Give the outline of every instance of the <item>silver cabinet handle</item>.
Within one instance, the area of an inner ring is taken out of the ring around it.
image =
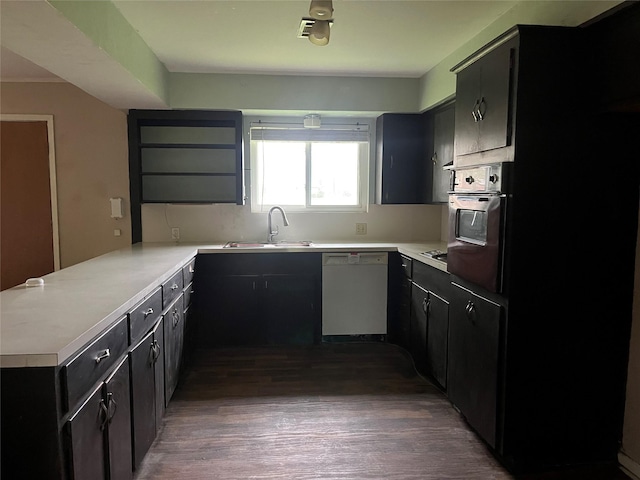
[[[479,121],[478,114],[477,112],[479,107],[480,101],[477,99],[476,99],[472,109],[471,113],[475,122],[477,123]]]
[[[189,265],[189,273],[194,273],[195,271],[194,267],[191,265]]]
[[[170,288],[171,290],[175,290],[179,288],[179,287],[175,282]]]
[[[105,428],[109,419],[109,412],[107,407],[104,401],[104,399],[102,399],[99,406],[100,410],[99,414],[100,418],[100,429],[102,432]]]
[[[179,315],[178,310],[174,310],[172,313],[173,318],[172,323],[174,328],[176,327],[179,322],[180,318],[180,313]]]
[[[486,111],[486,103],[484,97],[481,97],[480,101],[479,102],[477,110],[477,114],[479,121],[483,121]]]
[[[474,321],[475,307],[475,306],[472,301],[468,301],[467,306],[466,304],[465,311],[467,316],[472,322]]]
[[[95,359],[96,364],[99,364],[102,360],[107,358],[110,357],[110,351],[109,349],[105,349],[102,353],[98,354]]]
[[[143,314],[145,318],[150,315],[154,313],[154,312],[153,308],[149,307]]]

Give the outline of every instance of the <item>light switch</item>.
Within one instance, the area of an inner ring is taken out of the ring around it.
[[[119,198],[110,198],[111,208],[111,218],[115,218],[118,219],[123,218],[122,199],[122,198],[117,197]]]

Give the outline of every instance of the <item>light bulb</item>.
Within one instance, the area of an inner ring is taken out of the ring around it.
[[[330,30],[329,21],[325,20],[316,20],[310,30],[309,35],[309,40],[314,44],[319,46],[323,46],[329,43]]]
[[[319,20],[328,20],[332,18],[333,13],[332,0],[312,0],[310,6],[309,15],[313,18]]]

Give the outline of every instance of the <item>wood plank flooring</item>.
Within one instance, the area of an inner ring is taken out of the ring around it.
[[[437,388],[417,374],[407,353],[398,347],[380,343],[349,343],[299,347],[277,347],[201,350],[196,353],[167,410],[161,430],[135,476],[135,480],[194,479],[439,479],[514,479],[493,457]],[[592,480],[628,479],[624,476],[600,476]],[[536,476],[527,478],[563,479],[587,477]]]

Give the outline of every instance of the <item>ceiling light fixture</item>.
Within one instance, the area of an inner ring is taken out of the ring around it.
[[[317,20],[328,20],[332,18],[333,13],[332,0],[312,0],[310,6],[309,12],[309,16]]]
[[[311,43],[315,45],[322,46],[327,45],[329,42],[331,26],[333,22],[332,18],[333,12],[332,0],[312,0],[309,9],[309,14],[313,22],[308,31],[308,37]]]
[[[310,30],[309,35],[309,41],[315,45],[322,46],[329,44],[330,30],[329,21],[323,20],[316,20]]]

